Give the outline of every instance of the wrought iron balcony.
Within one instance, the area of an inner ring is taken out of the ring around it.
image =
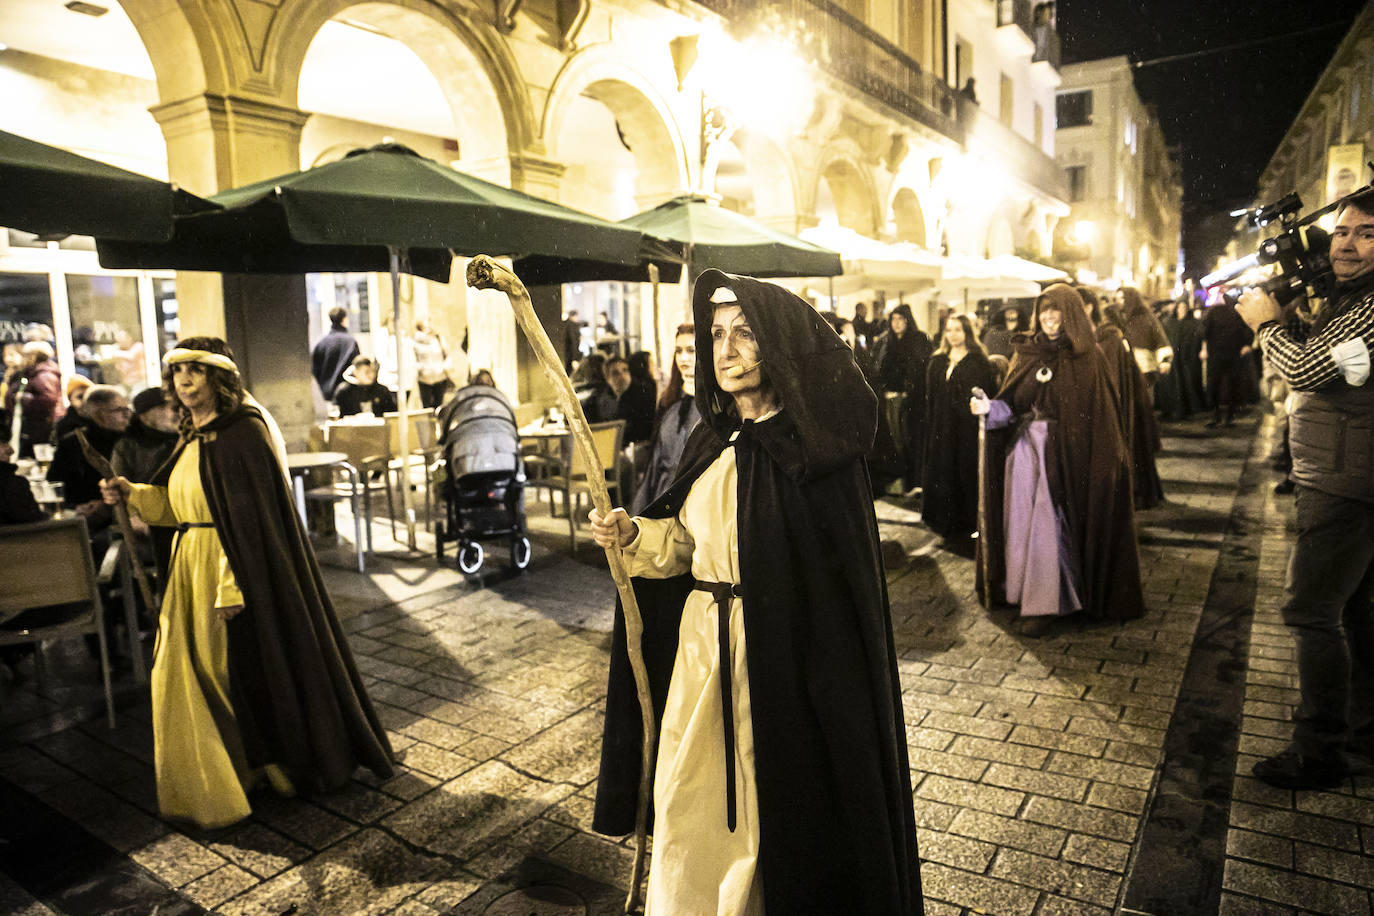
[[[962,143],[966,132],[958,116],[957,94],[938,77],[925,71],[917,61],[856,17],[829,0],[696,0],[700,5],[726,18],[731,31],[744,38],[751,25],[767,20],[782,21],[795,30],[803,54],[813,57],[816,66],[831,76],[863,92],[897,112]]]
[[[1051,23],[1042,23],[1034,26],[1034,50],[1032,59],[1033,63],[1046,63],[1056,71],[1060,70],[1061,62],[1061,42],[1055,25]]]

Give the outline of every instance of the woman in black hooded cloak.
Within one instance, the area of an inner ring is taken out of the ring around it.
[[[905,733],[878,534],[863,457],[872,439],[877,405],[849,350],[818,313],[779,286],[709,270],[697,280],[693,299],[698,352],[696,388],[703,419],[687,445],[676,481],[633,521],[621,509],[592,519],[597,543],[622,546],[645,622],[643,644],[661,735],[653,785],[655,841],[647,901],[647,913],[740,914],[842,913],[909,914],[923,913]],[[626,653],[623,617],[616,615],[601,768],[593,827],[606,834],[622,835],[632,830],[640,767],[640,718]]]

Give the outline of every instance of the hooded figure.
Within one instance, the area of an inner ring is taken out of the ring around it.
[[[815,310],[779,286],[708,270],[696,282],[693,301],[697,341],[696,400],[704,418],[688,441],[675,482],[633,522],[619,510],[594,522],[594,536],[623,546],[644,621],[643,645],[660,731],[653,789],[655,844],[649,882],[648,913],[923,913],[904,723],[878,535],[863,457],[874,435],[876,402],[849,349]],[[626,652],[623,617],[616,615],[594,829],[618,836],[632,831],[640,771],[641,721]]]
[[[888,316],[888,329],[876,339],[873,349],[873,369],[875,381],[886,400],[886,410],[893,437],[903,456],[905,486],[909,489],[921,486],[926,434],[925,385],[928,362],[934,348],[928,336],[917,327],[909,305],[899,303]],[[892,398],[894,394],[905,395],[903,400]]]
[[[1079,295],[1065,284],[1054,284],[1036,300],[1030,334],[1019,337],[1009,375],[995,401],[987,402],[989,430],[1009,428],[1001,434],[988,436],[987,529],[978,542],[994,599],[1020,605],[1022,616],[1045,618],[1081,611],[1093,617],[1127,620],[1144,614],[1134,522],[1130,454],[1123,434],[1111,375]],[[1060,315],[1057,329],[1042,320],[1042,312]]]
[[[1126,336],[1126,324],[1119,309],[1110,305],[1102,307],[1091,289],[1081,288],[1080,292],[1096,329],[1096,338],[1107,364],[1117,404],[1122,433],[1131,456],[1134,505],[1137,510],[1151,509],[1165,500],[1164,492],[1155,457],[1162,448],[1162,437],[1159,423],[1154,411],[1149,384],[1139,367]]]
[[[1121,291],[1125,337],[1132,349],[1133,354],[1152,394],[1154,385],[1161,375],[1170,373],[1174,351],[1157,316],[1145,303],[1139,292],[1134,287],[1123,287]]]

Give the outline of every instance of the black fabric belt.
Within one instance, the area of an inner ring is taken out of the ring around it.
[[[213,528],[215,524],[209,523],[178,522],[175,527],[177,531],[183,534],[190,529],[197,528]]]
[[[717,605],[720,676],[724,738],[727,820],[729,831],[734,832],[736,825],[736,800],[732,674],[732,661],[729,636],[730,602],[731,597],[743,597],[742,585],[696,580],[693,588],[711,594]]]

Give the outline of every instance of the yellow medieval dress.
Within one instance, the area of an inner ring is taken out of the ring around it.
[[[251,814],[247,793],[263,774],[248,768],[229,695],[227,622],[215,609],[244,603],[216,531],[200,478],[200,440],[193,438],[185,445],[165,487],[133,483],[128,506],[151,525],[189,525],[178,533],[162,605],[151,678],[155,765],[159,809],[164,817],[191,822],[208,829],[235,823]],[[265,774],[279,793],[290,794],[291,782],[277,766],[268,766]]]
[[[710,592],[694,590],[686,600],[679,629],[679,641],[660,732],[654,784],[654,840],[645,915],[756,916],[763,913],[763,891],[758,868],[759,843],[758,802],[742,598],[730,598],[729,642],[732,677],[737,824],[733,833],[728,829],[726,809],[726,773],[717,604]],[[737,525],[737,474],[733,447],[727,447],[693,484],[677,516],[663,519],[635,518],[640,534],[624,551],[631,577],[664,578],[690,571],[699,582],[740,583]]]

